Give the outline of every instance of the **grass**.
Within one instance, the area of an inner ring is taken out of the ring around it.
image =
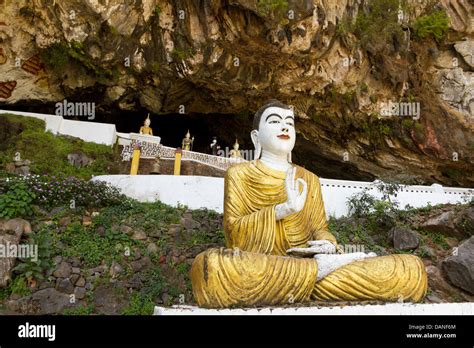
[[[417,39],[422,40],[426,39],[431,37],[432,38],[439,42],[444,38],[449,29],[449,18],[445,11],[435,11],[427,15],[421,16],[417,18],[413,25],[414,29],[414,34]]]
[[[85,179],[89,179],[95,175],[108,174],[113,164],[113,149],[109,146],[87,142],[81,140],[76,138],[65,137],[58,135],[54,135],[50,132],[45,132],[45,122],[36,118],[7,114],[0,117],[0,138],[4,139],[0,147],[2,154],[0,157],[0,163],[4,168],[7,163],[12,162],[16,155],[19,155],[21,160],[27,159],[31,161],[30,170],[32,174],[38,174],[74,176]],[[81,168],[77,168],[68,162],[67,157],[69,153],[83,153],[94,161],[91,164]]]
[[[79,257],[87,267],[94,267],[99,266],[104,260],[108,265],[113,260],[121,260],[125,257],[123,250],[126,246],[130,247],[138,242],[134,241],[126,234],[109,229],[107,229],[104,236],[97,234],[93,228],[84,226],[77,222],[74,222],[67,226],[64,232],[58,233],[52,232],[53,244],[56,249],[56,253],[65,257]]]

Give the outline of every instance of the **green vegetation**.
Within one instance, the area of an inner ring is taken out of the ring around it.
[[[129,236],[123,233],[116,233],[113,229],[107,228],[103,236],[97,234],[93,228],[81,225],[79,222],[74,222],[67,226],[65,231],[61,233],[50,232],[53,238],[53,244],[57,251],[57,253],[66,257],[77,257],[83,260],[84,264],[89,267],[95,267],[100,265],[104,261],[109,264],[114,260],[121,260],[126,254],[126,250],[130,250],[135,243]]]
[[[0,150],[2,154],[0,157],[0,164],[3,168],[14,160],[18,154],[21,160],[27,159],[31,161],[30,171],[32,174],[76,176],[80,178],[88,179],[95,175],[108,174],[113,163],[113,150],[110,146],[86,142],[76,138],[66,137],[55,135],[49,132],[45,132],[45,126],[44,121],[34,118],[6,114],[0,117],[0,136],[3,140],[0,146]],[[83,153],[94,161],[86,167],[77,168],[68,162],[67,157],[69,153]]]
[[[31,205],[36,196],[30,191],[25,183],[21,182],[15,182],[10,185],[5,185],[5,190],[0,189],[1,194],[0,197],[0,218],[5,218],[10,219],[19,216],[27,216],[32,214],[33,212]]]
[[[94,307],[91,303],[90,305],[84,305],[72,308],[68,308],[64,310],[62,314],[65,315],[77,316],[78,315],[89,315],[93,313],[94,311]]]
[[[187,56],[187,54],[184,49],[179,48],[175,48],[171,53],[172,58],[175,60],[185,60]]]
[[[28,244],[37,246],[38,257],[35,259],[29,257],[21,260],[21,262],[14,267],[13,271],[19,276],[16,278],[23,278],[30,282],[33,280],[43,280],[45,272],[52,266],[52,255],[53,251],[49,234],[43,230],[32,234]]]
[[[351,18],[345,18],[339,22],[336,30],[339,35],[343,36],[350,32],[355,34],[359,38],[361,46],[366,48],[369,44],[375,47],[379,45],[385,45],[386,42],[390,42],[396,36],[399,42],[403,42],[403,31],[398,21],[398,16],[399,8],[406,11],[407,5],[406,1],[392,0],[378,0],[376,1],[370,1],[363,11],[359,12],[355,20]]]
[[[159,16],[161,12],[161,9],[159,5],[156,5],[155,10],[156,17],[157,16]]]
[[[41,51],[41,58],[50,69],[55,70],[60,70],[69,64],[75,63],[92,73],[98,78],[106,82],[111,80],[115,81],[119,75],[118,69],[106,69],[98,65],[96,60],[89,56],[86,52],[81,42],[74,41],[70,43],[58,42]],[[111,35],[119,35],[118,30],[113,27],[109,27]]]
[[[431,37],[440,42],[446,34],[449,28],[449,19],[447,15],[444,11],[434,11],[433,13],[419,17],[415,21],[413,25],[414,30],[414,34],[416,38],[422,40]]]
[[[288,8],[288,4],[287,0],[258,0],[257,5],[257,10],[260,15],[264,16],[268,16],[272,15],[276,18],[280,18],[281,19],[285,14]]]

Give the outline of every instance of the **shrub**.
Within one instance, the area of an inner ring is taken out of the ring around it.
[[[36,196],[33,192],[30,191],[28,185],[22,181],[11,180],[6,178],[0,187],[1,190],[0,195],[0,217],[8,219],[21,216],[31,215],[33,211],[31,205]]]
[[[11,205],[7,211],[13,213],[18,212],[22,214],[31,212],[31,206],[28,211],[29,204],[33,203],[48,208],[60,206],[64,206],[94,208],[120,204],[128,199],[116,188],[111,186],[106,183],[97,181],[88,181],[72,177],[64,177],[32,175],[25,176],[14,176],[4,179],[0,179],[0,207],[3,201]],[[23,200],[18,202],[19,197]],[[4,208],[1,213],[4,214]]]
[[[413,26],[414,30],[415,37],[419,39],[424,39],[432,36],[435,40],[440,41],[444,36],[447,32],[449,28],[449,19],[447,15],[444,11],[436,11],[432,13],[418,18],[417,18]]]
[[[52,250],[51,239],[47,230],[43,230],[31,235],[29,244],[37,247],[37,259],[34,260],[30,258],[21,259],[21,262],[12,270],[21,277],[25,278],[29,283],[33,280],[43,280],[45,272],[52,266]]]
[[[377,198],[368,193],[371,188],[366,188],[362,191],[350,197],[347,202],[351,215],[357,218],[364,218],[374,227],[390,227],[394,225],[398,216],[398,202],[392,200],[392,196],[396,197],[396,193],[400,185],[381,182],[374,184],[382,194],[382,199]]]

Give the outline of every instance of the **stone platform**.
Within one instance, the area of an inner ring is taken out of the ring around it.
[[[466,302],[464,303],[416,304],[410,303],[390,303],[378,305],[362,305],[315,307],[281,307],[230,309],[206,309],[193,306],[179,306],[167,307],[155,306],[154,315],[474,315],[474,302]]]

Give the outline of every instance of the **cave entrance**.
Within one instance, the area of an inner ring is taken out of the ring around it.
[[[250,139],[250,134],[252,122],[251,117],[229,114],[201,114],[197,113],[185,114],[174,113],[172,114],[164,114],[154,115],[150,114],[151,126],[154,135],[161,137],[161,145],[173,147],[181,147],[182,140],[189,129],[191,137],[194,137],[193,151],[204,153],[211,153],[210,145],[214,136],[216,136],[219,144],[224,151],[232,149],[236,139],[238,140],[241,150],[249,150],[253,149],[253,145]],[[138,113],[136,112],[120,112],[120,115],[111,115],[105,116],[101,122],[114,123],[118,132],[131,133],[131,132],[138,133],[139,130],[147,116],[147,111]]]

